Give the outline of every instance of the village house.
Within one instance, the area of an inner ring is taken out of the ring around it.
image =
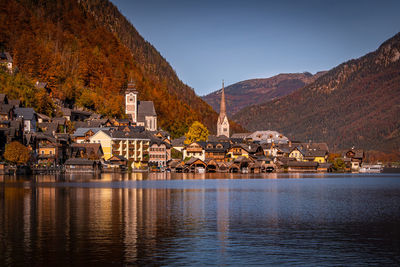
[[[64,163],[66,173],[98,173],[101,171],[101,164],[99,161],[86,159],[87,158],[70,158]]]
[[[37,117],[36,113],[33,108],[16,108],[14,109],[15,111],[16,117],[21,118],[23,119],[24,131],[25,133],[34,132],[36,131],[36,127]]]
[[[204,142],[193,142],[190,144],[185,146],[182,150],[183,154],[183,158],[184,160],[190,158],[197,158],[203,161],[205,161],[205,151]]]
[[[69,147],[69,142],[63,138],[57,138],[49,134],[43,133],[34,133],[26,135],[27,142],[32,148],[35,152],[36,156],[37,156],[38,164],[42,164],[49,165],[49,164],[54,165],[62,164],[67,158]]]
[[[242,156],[248,158],[251,156],[257,156],[264,155],[264,152],[262,148],[259,144],[249,143],[247,144],[235,144],[231,146],[228,150],[227,155],[229,161],[229,157],[230,158],[234,160],[235,159]]]
[[[128,161],[125,157],[121,156],[117,156],[113,155],[112,157],[107,160],[109,161],[105,161],[104,164],[106,167],[107,168],[113,170],[117,169],[121,170],[125,170],[127,166],[128,162]]]
[[[183,136],[172,140],[171,143],[171,144],[173,148],[174,149],[178,151],[182,152],[185,146],[184,141],[185,143],[186,138],[187,137]]]
[[[102,130],[105,131],[109,130],[111,128],[104,127],[102,128],[79,128],[73,133],[72,138],[73,136],[73,141],[77,143],[87,143],[91,142],[90,138],[97,133],[97,132]]]
[[[266,131],[256,131],[246,136],[245,139],[250,142],[267,143],[281,144],[285,144],[289,142],[289,140],[286,136],[276,131],[272,131],[268,130]]]
[[[95,133],[94,135],[89,138],[90,143],[94,143],[101,144],[103,150],[104,156],[104,160],[108,161],[113,155],[112,152],[112,139],[111,134],[109,130],[105,128],[103,128]]]
[[[294,147],[289,154],[290,159],[291,158],[293,158],[297,161],[303,161],[303,160],[305,156],[306,152],[304,151],[299,147]]]
[[[77,144],[79,143],[73,143],[75,144],[71,144],[71,158],[83,158],[93,160],[98,160],[102,159],[104,154],[102,149],[101,144],[83,143]]]
[[[213,142],[207,141],[209,142],[197,142],[204,148],[205,152],[205,160],[214,160],[217,162],[225,162],[226,160],[226,152],[227,154],[229,147],[230,149],[230,143],[226,142]]]
[[[92,113],[87,111],[79,110],[75,110],[67,108],[61,108],[61,112],[63,113],[63,117],[67,119],[69,121],[83,121],[87,119],[91,116]]]
[[[6,68],[8,72],[12,73],[13,71],[13,60],[11,56],[8,52],[0,52],[0,65],[5,67]]]
[[[359,169],[363,161],[365,156],[364,151],[360,149],[356,149],[352,148],[344,153],[343,155],[344,161],[347,165],[352,171],[359,171]]]
[[[165,167],[167,166],[167,162],[171,159],[171,146],[167,143],[166,143],[159,139],[153,138],[152,138],[150,143],[149,154],[149,165],[160,167]]]

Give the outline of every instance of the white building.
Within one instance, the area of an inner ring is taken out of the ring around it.
[[[144,126],[146,130],[151,131],[157,131],[157,115],[155,110],[153,101],[138,101],[137,96],[138,92],[136,90],[135,83],[131,81],[128,83],[128,87],[125,93],[125,113],[130,116],[133,123],[138,126]]]

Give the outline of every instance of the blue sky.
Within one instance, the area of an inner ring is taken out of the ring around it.
[[[282,0],[278,1],[243,0],[217,1],[203,0],[199,1],[181,0],[111,0],[128,19],[145,39],[151,43],[172,66],[182,81],[194,88],[198,95],[205,95],[220,88],[223,78],[226,85],[253,78],[264,78],[283,73],[308,71],[312,73],[323,70],[328,70],[343,62],[353,58],[357,58],[376,49],[380,44],[400,31],[400,0],[363,1],[319,0],[297,1]]]

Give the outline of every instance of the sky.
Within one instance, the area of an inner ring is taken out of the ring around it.
[[[315,73],[324,70],[328,70],[348,60],[362,56],[377,49],[379,45],[400,31],[400,0],[359,1],[325,0],[279,0],[274,1],[248,0],[219,0],[111,0],[144,38],[152,44],[170,64],[182,81],[194,89],[199,96],[205,95],[221,88],[222,79],[226,86],[244,80],[256,78],[267,78],[280,73],[305,72]]]

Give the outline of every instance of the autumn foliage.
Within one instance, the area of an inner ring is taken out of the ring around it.
[[[171,133],[173,137],[182,136],[188,129],[188,125],[197,120],[202,122],[215,132],[217,115],[212,108],[197,96],[191,88],[181,82],[169,64],[149,43],[145,41],[110,2],[106,0],[79,1],[73,0],[57,0],[53,1],[39,0],[10,0],[0,2],[0,47],[10,52],[19,71],[34,79],[48,83],[51,97],[59,99],[68,104],[84,107],[105,115],[116,117],[124,117],[123,96],[128,80],[135,79],[140,100],[153,100],[157,112],[160,126]],[[46,100],[42,94],[34,99],[39,99]],[[47,105],[42,105],[43,109],[47,110]],[[234,129],[242,129],[234,124]]]
[[[29,161],[30,157],[30,151],[27,147],[16,141],[14,141],[7,145],[6,146],[4,154],[4,158],[9,162],[20,165],[25,164]]]
[[[207,128],[201,123],[197,121],[195,121],[190,127],[188,131],[185,135],[186,136],[186,140],[184,142],[185,144],[189,144],[196,141],[207,141],[209,134],[209,132]]]

